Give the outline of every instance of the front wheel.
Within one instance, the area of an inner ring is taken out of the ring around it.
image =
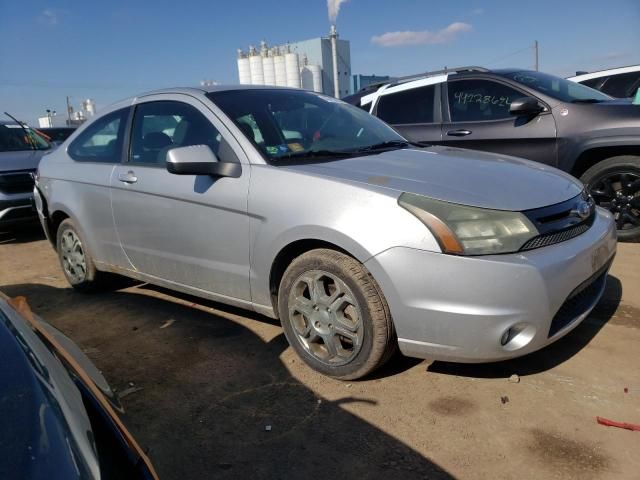
[[[389,308],[375,280],[361,263],[343,253],[326,249],[317,249],[306,253],[295,259],[287,269],[280,284],[278,300],[278,307],[284,332],[290,345],[305,362],[314,369],[326,375],[345,380],[361,378],[382,365],[396,349],[397,344]]]
[[[618,236],[621,241],[634,242],[640,241],[640,156],[616,156],[600,162],[590,168],[582,175],[581,179],[598,205],[611,211],[615,218]]]

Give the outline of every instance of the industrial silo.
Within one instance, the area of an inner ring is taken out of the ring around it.
[[[311,72],[312,76],[312,90],[316,92],[323,93],[322,74],[321,66],[313,64],[314,65],[307,65],[306,68]]]
[[[273,49],[267,52],[267,56],[263,56],[262,61],[263,61],[264,83],[266,85],[276,85],[275,60],[273,54]]]
[[[239,84],[251,84],[251,77],[250,62],[249,60],[242,50],[238,49],[238,58],[237,60],[238,68]]]
[[[281,54],[280,50],[276,48],[274,57],[273,58],[274,62],[275,78],[275,84],[278,86],[287,86],[287,76],[286,71],[285,60],[284,55]]]
[[[256,51],[254,47],[250,47],[249,59],[251,78],[251,84],[256,85],[264,85],[264,76],[262,58]]]
[[[287,81],[286,83],[288,87],[297,88],[301,88],[300,75],[300,64],[298,54],[289,52],[284,55],[285,59],[286,75]]]

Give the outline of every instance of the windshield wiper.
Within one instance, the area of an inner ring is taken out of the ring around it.
[[[591,98],[589,99],[575,99],[570,102],[572,103],[599,103],[603,101],[603,100]]]
[[[348,157],[353,156],[354,152],[348,151],[317,150],[312,150],[303,152],[292,153],[285,155],[275,157],[271,157],[273,161],[300,159],[329,158],[342,157]]]
[[[426,145],[419,143],[403,140],[393,140],[391,141],[387,141],[356,149],[354,152],[368,152],[380,150],[395,149],[401,149],[410,146],[424,147]]]
[[[5,111],[5,115],[6,115],[13,120],[22,128],[25,133],[25,137],[27,142],[30,146],[32,150],[37,150],[36,143],[31,134],[24,124],[16,119],[16,118],[7,112]]]

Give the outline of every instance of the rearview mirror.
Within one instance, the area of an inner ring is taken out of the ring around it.
[[[537,115],[545,109],[539,102],[536,98],[530,97],[523,97],[515,100],[511,103],[509,111],[512,115]]]
[[[222,177],[231,177],[236,178],[240,176],[242,169],[240,163],[223,162],[219,161],[217,157],[208,145],[195,145],[173,148],[167,152],[166,163],[167,170],[171,173],[181,175],[206,175]]]

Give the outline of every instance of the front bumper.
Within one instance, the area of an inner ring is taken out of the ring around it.
[[[0,193],[0,226],[7,226],[24,222],[34,221],[37,217],[33,203],[33,197],[31,192],[16,194],[4,194]]]
[[[379,283],[388,302],[398,336],[400,350],[407,356],[468,363],[491,362],[517,357],[537,350],[559,339],[578,325],[596,305],[604,290],[606,274],[616,251],[616,233],[612,215],[599,207],[592,227],[582,235],[561,243],[521,253],[478,257],[455,256],[401,247],[386,250],[367,261],[366,266]]]

